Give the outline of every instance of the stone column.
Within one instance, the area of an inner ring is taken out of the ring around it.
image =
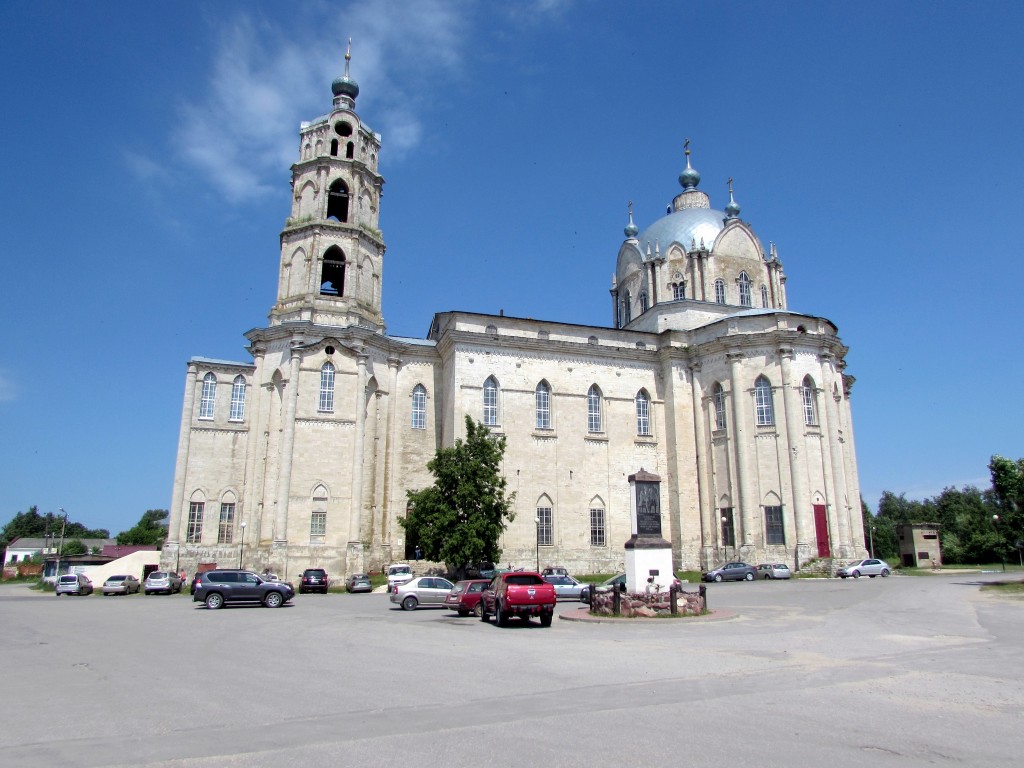
[[[789,466],[792,496],[791,501],[797,540],[795,544],[798,549],[809,541],[810,502],[808,496],[805,471],[807,459],[805,455],[805,441],[799,439],[803,429],[803,410],[799,384],[792,380],[792,363],[794,355],[792,348],[784,347],[779,350],[781,362],[784,405],[788,447],[787,459]]]
[[[236,526],[245,521],[253,541],[258,542],[258,528],[255,517],[251,512],[256,506],[258,460],[260,453],[260,437],[263,433],[264,417],[264,404],[267,399],[263,386],[259,383],[263,376],[263,367],[265,360],[263,348],[253,349],[255,368],[247,391],[245,407],[246,441],[246,462],[244,486],[241,490],[241,508],[235,522]]]
[[[754,527],[752,518],[754,505],[753,492],[750,486],[752,477],[749,456],[752,445],[748,435],[752,434],[749,424],[749,398],[745,396],[747,388],[743,387],[742,352],[728,352],[727,357],[730,364],[731,398],[733,409],[734,437],[732,444],[735,454],[738,484],[741,527],[736,545],[745,556],[747,552],[742,548],[749,547],[748,540]]]
[[[285,410],[278,482],[278,495],[274,527],[274,545],[282,545],[287,543],[287,525],[295,431],[295,423],[299,390],[299,384],[301,349],[301,342],[294,339],[291,343],[290,371],[285,394]]]
[[[367,376],[366,367],[367,357],[364,351],[358,349],[357,353],[356,410],[355,443],[353,447],[352,490],[349,529],[349,544],[351,549],[353,544],[361,543],[361,522],[364,452],[365,421],[366,417],[366,390]]]
[[[713,515],[713,502],[708,497],[711,482],[708,470],[707,452],[709,448],[705,428],[707,416],[699,375],[702,365],[698,362],[690,365],[691,386],[697,468],[698,502],[701,525],[701,537],[703,564],[709,566],[713,558],[714,546],[712,542],[716,540],[716,527],[717,514]]]
[[[381,539],[382,545],[388,545],[385,560],[390,559],[391,527],[396,517],[396,512],[392,507],[395,492],[396,460],[399,438],[397,408],[399,397],[397,387],[397,378],[401,360],[395,356],[388,359],[389,373],[389,397],[386,434],[386,459],[384,475],[384,497],[382,501]]]
[[[851,544],[855,549],[851,556],[858,557],[863,551],[867,557],[864,541],[863,521],[861,505],[861,496],[857,466],[851,406],[850,401],[852,386],[855,381],[854,377],[842,374],[844,396],[840,414],[843,423],[844,449],[848,495],[854,508],[851,512]],[[840,372],[845,368],[841,363]]]
[[[180,521],[182,516],[189,450],[197,380],[197,365],[191,361],[188,365],[179,434],[179,441],[176,456],[176,463],[169,521],[167,543],[177,546],[180,541]]]
[[[849,542],[848,522],[845,475],[843,470],[842,447],[839,437],[841,428],[835,391],[834,358],[830,353],[821,354],[822,374],[825,408],[822,414],[827,421],[827,430],[824,434],[829,454],[829,466],[825,473],[827,480],[831,481],[832,490],[830,496],[831,507],[829,516],[830,522],[830,534],[833,538],[834,555],[845,557]],[[832,470],[829,478],[828,469]]]

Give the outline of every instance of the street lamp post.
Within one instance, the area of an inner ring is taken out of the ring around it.
[[[999,550],[999,554],[1002,566],[1002,570],[1005,574],[1006,568],[1005,559],[1002,548],[997,540],[997,547]],[[998,514],[992,514],[993,525],[998,537],[998,524],[1000,519]]]
[[[875,558],[874,544],[873,539],[874,528],[874,524],[869,522],[869,532],[870,554],[870,558]]]
[[[56,556],[55,577],[59,577],[59,567],[62,554],[65,532],[68,514],[63,507],[58,508],[63,515],[60,539],[60,543],[57,552]]]
[[[539,526],[541,521],[538,515],[535,519],[535,523],[536,527],[535,534],[536,567],[537,572],[541,571],[540,570],[539,561]]]
[[[728,517],[726,515],[722,515],[721,520],[722,524],[721,531],[721,536],[723,547],[723,562],[728,562],[728,544],[726,536],[726,525],[728,521]]]
[[[246,526],[246,522],[242,521],[240,524],[241,536],[240,541],[239,564],[239,569],[243,568],[242,567],[242,563],[244,548],[244,534]]]

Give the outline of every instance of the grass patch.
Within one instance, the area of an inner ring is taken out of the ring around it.
[[[1024,597],[1024,580],[1016,580],[1014,581],[1005,581],[993,582],[989,584],[982,585],[981,590],[1016,597]]]

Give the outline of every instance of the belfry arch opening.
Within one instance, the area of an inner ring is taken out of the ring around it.
[[[320,295],[337,296],[343,296],[344,292],[346,259],[343,251],[338,246],[331,246],[324,254],[319,291]]]
[[[342,179],[337,179],[331,184],[329,188],[327,208],[327,218],[336,220],[339,222],[344,223],[348,221],[349,209],[349,191],[347,186]]]

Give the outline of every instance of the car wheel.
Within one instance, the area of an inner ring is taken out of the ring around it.
[[[891,572],[887,569],[883,569],[880,575],[884,578],[889,576]]]
[[[853,578],[858,579],[859,579],[860,575],[861,575],[859,571],[855,570],[850,574]]]
[[[495,602],[495,625],[499,627],[504,627],[507,625],[508,615],[502,610],[500,602]]]
[[[488,621],[488,616],[484,609],[482,601],[476,605],[474,610],[475,616],[485,623]]]
[[[552,623],[553,614],[547,613],[543,613],[540,617],[540,622],[542,627],[550,627]]]
[[[715,574],[714,579],[715,582],[722,582],[723,578],[721,574]]]
[[[746,572],[745,577],[744,577],[746,581],[753,581],[754,579],[754,574],[749,572],[747,574]]]
[[[407,611],[412,611],[416,609],[418,604],[418,600],[413,596],[409,595],[402,602],[402,608]]]
[[[276,591],[272,591],[267,593],[264,599],[264,606],[271,608],[278,608],[282,606],[284,602],[282,594]]]
[[[211,593],[206,596],[205,603],[206,607],[213,610],[223,608],[224,600],[221,594],[217,593]]]

